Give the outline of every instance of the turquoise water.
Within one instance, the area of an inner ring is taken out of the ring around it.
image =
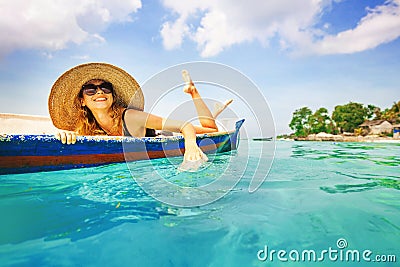
[[[305,142],[277,142],[276,156],[269,175],[263,185],[253,194],[247,192],[250,178],[246,174],[232,192],[216,202],[202,207],[186,209],[167,206],[146,195],[132,178],[125,163],[100,167],[56,172],[0,176],[0,209],[2,217],[0,224],[0,266],[293,266],[366,266],[364,259],[346,261],[344,256],[348,250],[371,251],[370,260],[377,256],[385,256],[387,261],[396,255],[396,263],[369,262],[373,266],[397,266],[400,261],[400,144]],[[163,166],[160,171],[169,176],[170,182],[198,185],[198,179],[212,180],[217,167],[202,171],[203,176],[198,174],[177,175],[165,160],[137,162],[137,175],[145,176],[154,173],[154,166]],[[216,156],[214,166],[230,161],[232,170],[249,162],[250,169],[256,161],[258,142],[250,142],[249,156],[240,148],[237,154]],[[295,250],[301,255],[304,250],[315,250],[319,259],[322,251],[330,249],[339,251],[330,259],[326,253],[319,263],[312,262],[314,258],[300,257],[296,260]],[[270,258],[271,250],[283,250],[288,253],[279,260],[276,253]],[[347,247],[338,247],[338,240],[347,243]],[[266,245],[268,257],[262,261]]]

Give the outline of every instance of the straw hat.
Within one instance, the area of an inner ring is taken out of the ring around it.
[[[105,63],[87,63],[75,67],[62,74],[53,85],[49,96],[48,103],[50,116],[55,126],[60,129],[75,131],[78,111],[74,105],[74,101],[81,89],[83,84],[92,79],[100,79],[112,83],[115,93],[117,102],[119,106],[133,108],[139,110],[143,110],[144,106],[144,99],[143,94],[139,85],[133,77],[123,70],[115,66]]]

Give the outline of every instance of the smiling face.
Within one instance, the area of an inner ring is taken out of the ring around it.
[[[113,96],[111,89],[112,91],[112,85],[102,80],[95,79],[87,82],[85,84],[82,91],[81,102],[82,106],[88,107],[92,112],[95,111],[105,110],[108,111],[111,107],[113,103]]]

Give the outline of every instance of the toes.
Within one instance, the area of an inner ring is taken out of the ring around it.
[[[182,77],[184,81],[188,84],[191,84],[192,82],[191,78],[188,71],[186,70],[182,70]]]
[[[217,103],[215,104],[215,108],[213,114],[213,118],[215,118],[224,111],[227,107],[229,105],[233,102],[233,99],[228,99],[230,100],[226,100],[223,104],[219,103]]]
[[[224,103],[224,107],[226,107],[232,103],[233,101],[233,99],[228,99],[230,100],[226,100]]]

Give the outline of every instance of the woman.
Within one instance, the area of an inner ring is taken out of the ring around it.
[[[201,126],[193,126],[191,123],[163,118],[143,111],[144,103],[143,95],[139,86],[133,77],[123,70],[110,64],[102,63],[90,63],[77,66],[66,72],[56,81],[51,90],[49,98],[49,111],[54,125],[60,130],[57,134],[58,139],[65,144],[75,144],[77,135],[108,135],[117,136],[126,135],[141,137],[151,134],[151,129],[175,132],[181,132],[185,141],[185,150],[184,159],[190,161],[207,160],[207,156],[203,153],[196,143],[196,133],[209,133],[219,131],[214,119],[233,101],[231,100],[220,106],[213,116],[191,80],[187,80],[184,92],[191,95],[198,114]]]

